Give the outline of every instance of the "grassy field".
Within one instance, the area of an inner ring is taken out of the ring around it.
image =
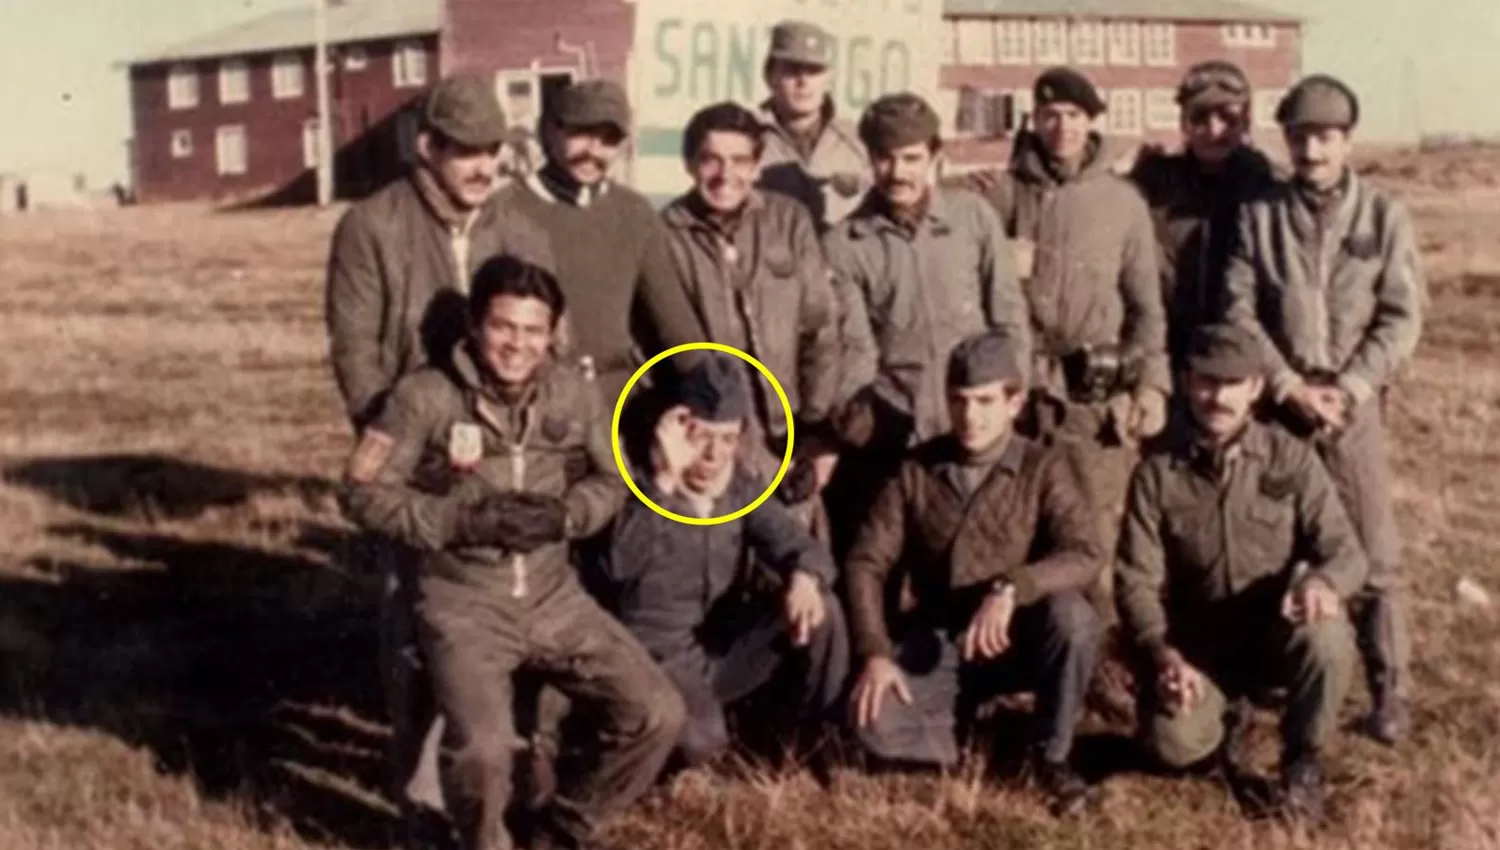
[[[333,500],[333,479],[350,444],[325,359],[320,276],[334,211],[216,213],[193,207],[37,215],[0,220],[0,460],[0,850],[386,848],[395,834],[391,807],[379,795],[383,725],[376,682],[371,579],[341,570],[351,539]],[[1416,734],[1394,753],[1349,735],[1332,752],[1332,825],[1316,836],[1246,819],[1217,780],[1156,777],[1132,766],[1122,732],[1091,721],[1080,753],[1104,777],[1101,807],[1078,822],[1056,824],[1021,782],[969,774],[944,778],[873,778],[845,771],[825,790],[805,772],[756,769],[684,774],[621,820],[609,837],[617,848],[1175,848],[1500,848],[1500,625],[1497,610],[1459,604],[1454,585],[1466,576],[1500,594],[1500,481],[1500,194],[1491,151],[1383,159],[1377,174],[1407,196],[1417,213],[1432,302],[1425,340],[1392,405],[1393,453],[1418,637]],[[1274,760],[1274,718],[1257,718],[1255,763],[1268,772]],[[1351,721],[1365,706],[1362,688],[1348,708]]]

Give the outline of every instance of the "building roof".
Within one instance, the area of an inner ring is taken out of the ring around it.
[[[1236,0],[944,0],[944,14],[951,17],[1055,17],[1220,22],[1301,22],[1300,16]]]
[[[308,4],[276,11],[237,24],[212,31],[190,40],[151,51],[127,61],[132,66],[167,61],[242,55],[315,46],[315,10]],[[327,0],[327,29],[329,43],[334,44],[438,33],[441,26],[441,0]]]

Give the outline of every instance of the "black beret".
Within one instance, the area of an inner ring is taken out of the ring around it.
[[[947,379],[949,389],[963,389],[1003,381],[1027,383],[1029,374],[1029,353],[1024,345],[1006,334],[991,331],[966,338],[956,345],[949,356]]]
[[[1211,324],[1196,329],[1190,338],[1187,355],[1187,365],[1194,374],[1229,381],[1237,381],[1264,374],[1265,368],[1259,341],[1251,331],[1237,324]]]
[[[1036,79],[1033,92],[1035,105],[1041,106],[1056,102],[1071,103],[1081,108],[1092,118],[1104,112],[1106,107],[1096,87],[1084,74],[1072,68],[1059,66],[1046,70]]]
[[[729,356],[709,352],[683,374],[677,382],[678,399],[695,418],[715,422],[741,421],[750,415],[750,399],[742,365]]]

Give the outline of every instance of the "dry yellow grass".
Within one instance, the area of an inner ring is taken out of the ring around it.
[[[0,850],[385,847],[394,835],[390,808],[377,794],[382,739],[368,578],[340,570],[350,541],[331,497],[331,482],[349,442],[324,358],[320,271],[334,214],[305,211],[223,213],[188,207],[7,218],[0,229],[0,455],[6,468],[0,494]],[[1453,585],[1466,575],[1500,593],[1500,486],[1491,472],[1500,460],[1500,190],[1447,185],[1442,175],[1482,173],[1476,154],[1445,152],[1437,158],[1392,160],[1382,170],[1416,206],[1433,301],[1426,340],[1393,406],[1394,457],[1419,636],[1417,733],[1398,753],[1347,736],[1333,752],[1333,823],[1319,836],[1246,821],[1217,781],[1153,777],[1128,768],[1106,778],[1100,809],[1077,822],[1056,824],[1019,782],[967,774],[944,779],[874,778],[846,771],[826,791],[802,771],[695,772],[679,778],[621,820],[610,837],[621,848],[1219,848],[1500,848],[1500,611],[1457,606]],[[1093,727],[1082,751],[1096,763],[1120,762],[1117,731]],[[1254,736],[1261,769],[1274,758],[1272,719],[1261,717]]]

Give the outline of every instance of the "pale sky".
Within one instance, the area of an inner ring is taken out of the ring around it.
[[[4,26],[0,28],[0,115],[7,116],[0,134],[0,171],[84,172],[95,186],[125,179],[129,108],[123,72],[111,67],[114,62],[274,8],[311,0],[4,0]],[[1500,134],[1500,0],[1259,0],[1260,4],[1292,11],[1308,17],[1304,70],[1329,72],[1341,77],[1360,93],[1364,114],[1362,136],[1372,140],[1412,140],[1420,133]]]

